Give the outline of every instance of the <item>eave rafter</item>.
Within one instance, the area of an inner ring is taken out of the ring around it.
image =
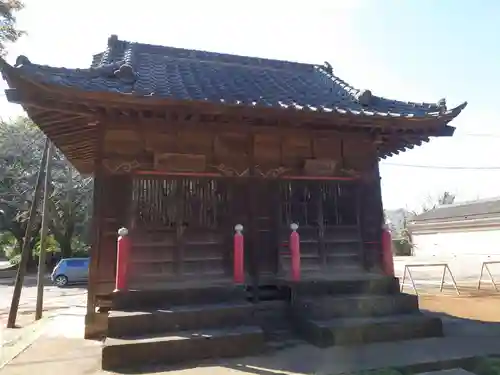
[[[158,99],[150,99],[121,94],[77,92],[64,88],[45,87],[25,81],[18,89],[6,89],[7,100],[24,106],[32,118],[65,154],[76,163],[90,163],[96,155],[99,123],[104,122],[111,128],[135,128],[145,132],[146,129],[157,130],[159,126],[163,126],[162,131],[195,129],[207,131],[219,131],[223,129],[252,132],[269,131],[305,131],[318,134],[335,132],[346,133],[368,133],[378,145],[379,157],[384,158],[413,147],[429,140],[430,136],[452,135],[454,129],[445,125],[449,120],[436,117],[407,119],[409,118],[356,116],[351,113],[346,114],[299,111],[292,109],[256,108],[241,106],[225,106],[206,103],[184,103],[164,101],[157,104]]]

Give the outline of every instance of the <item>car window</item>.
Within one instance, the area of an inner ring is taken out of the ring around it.
[[[88,265],[88,261],[84,260],[68,260],[67,259],[66,264],[69,267],[73,267],[82,268],[87,266]]]

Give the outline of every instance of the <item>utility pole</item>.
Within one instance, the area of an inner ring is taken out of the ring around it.
[[[7,324],[7,328],[15,328],[15,326],[24,278],[26,273],[27,263],[29,258],[30,246],[30,233],[36,216],[38,203],[40,198],[40,194],[44,175],[44,167],[46,163],[49,145],[49,141],[47,137],[45,144],[34,193],[25,234],[23,241],[23,245],[21,255],[21,259],[18,267],[12,299]]]
[[[49,140],[49,146],[45,170],[45,178],[42,211],[42,222],[40,238],[40,249],[38,270],[37,279],[37,295],[35,316],[35,320],[39,320],[42,318],[43,306],[44,280],[46,267],[45,263],[46,259],[46,241],[48,229],[49,213],[48,201],[51,190],[51,173],[53,154],[54,149]]]

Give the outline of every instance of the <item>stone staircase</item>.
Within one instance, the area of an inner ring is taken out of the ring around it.
[[[291,312],[293,323],[299,335],[314,345],[321,347],[326,347],[334,345],[344,345],[363,344],[373,342],[406,340],[418,338],[443,336],[442,322],[439,318],[426,316],[419,311],[418,300],[417,296],[400,293],[398,279],[385,277],[371,280],[356,280],[349,282],[309,282],[298,284],[292,289]]]
[[[102,351],[102,368],[108,371],[121,368],[154,364],[175,364],[181,362],[211,358],[241,356],[261,352],[264,347],[264,334],[262,329],[254,323],[254,305],[246,301],[246,294],[244,290],[228,287],[222,288],[203,288],[195,290],[143,291],[130,292],[116,297],[108,319],[108,332]]]
[[[133,291],[114,296],[113,306],[108,319],[108,330],[102,352],[102,366],[105,371],[160,363],[168,365],[211,358],[234,357],[258,354],[266,350],[282,349],[296,344],[304,339],[317,346],[362,344],[372,342],[407,340],[415,338],[438,337],[444,335],[440,318],[425,316],[419,312],[417,297],[400,293],[398,279],[380,276],[368,277],[351,275],[343,280],[305,280],[298,283],[285,282],[278,290],[259,291],[260,297],[255,298],[255,291],[231,286],[149,291]]]

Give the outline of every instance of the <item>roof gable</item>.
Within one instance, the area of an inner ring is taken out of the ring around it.
[[[204,101],[227,104],[289,108],[301,110],[346,113],[365,116],[424,117],[454,117],[464,108],[466,103],[448,112],[445,102],[433,103],[416,103],[391,100],[375,96],[368,90],[361,91],[352,87],[334,75],[329,64],[317,65],[176,48],[120,41],[116,36],[110,36],[106,52],[95,55],[90,69],[71,69],[50,67],[30,63],[26,58],[18,58],[17,68],[23,75],[41,83],[68,87],[86,91],[113,92],[143,97],[165,98],[186,101]]]

